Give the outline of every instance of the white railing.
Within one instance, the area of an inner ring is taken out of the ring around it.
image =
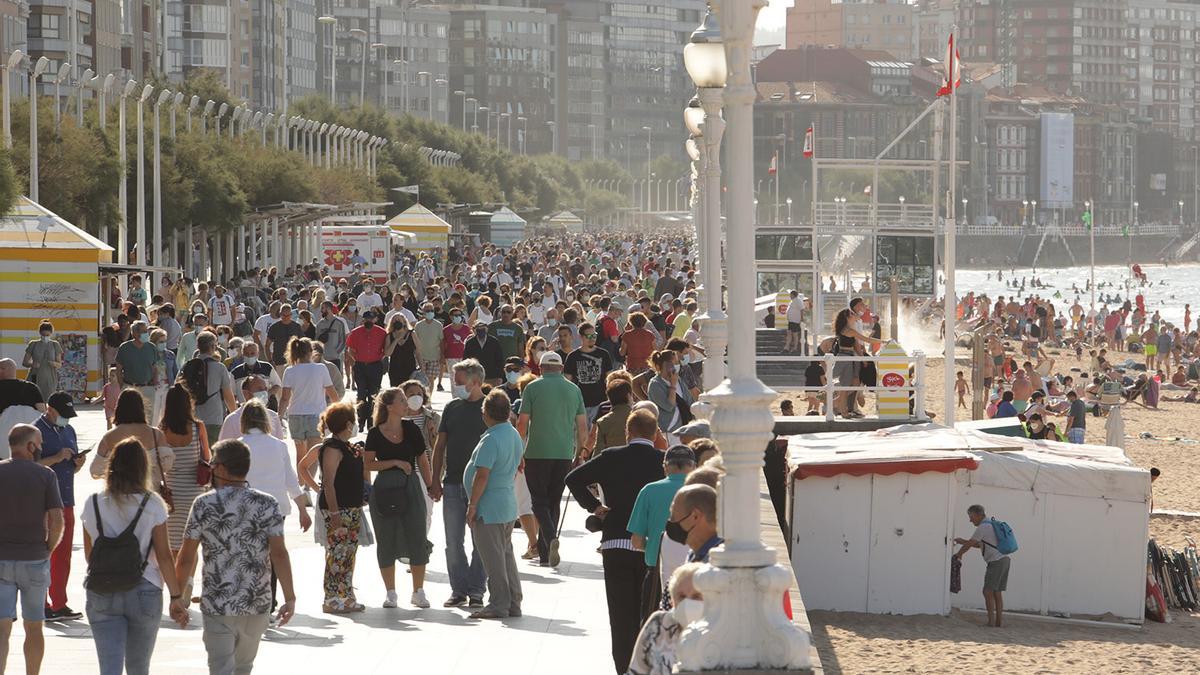
[[[816,206],[815,215],[816,225],[848,229],[932,229],[934,215],[932,206],[923,204],[880,203],[874,205],[867,203],[851,203],[819,202]]]
[[[824,369],[825,385],[819,388],[800,386],[796,387],[786,386],[776,388],[791,391],[800,391],[804,392],[821,391],[825,396],[825,420],[830,423],[835,419],[833,399],[835,393],[864,391],[878,393],[912,392],[913,396],[913,411],[909,418],[928,422],[924,404],[927,386],[926,381],[926,355],[917,349],[911,356],[841,356],[830,354],[819,356],[758,355],[758,363],[789,363],[821,361]],[[881,362],[893,363],[903,361],[914,366],[912,379],[907,387],[864,386],[845,386],[835,385],[833,376],[834,366],[840,362],[852,362],[859,363],[867,361],[875,362],[877,366]]]
[[[1177,224],[1156,222],[1158,223],[1141,223],[1128,229],[1130,236],[1143,235],[1176,235],[1189,230]],[[1095,227],[1095,236],[1102,237],[1124,236],[1125,230],[1121,224],[1102,224]],[[1087,227],[1081,224],[1066,224],[1057,226],[1059,231],[1065,236],[1089,236],[1089,231]],[[1034,230],[1039,234],[1049,230],[1053,230],[1054,225],[1040,225]]]

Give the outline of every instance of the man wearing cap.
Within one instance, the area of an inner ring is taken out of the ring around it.
[[[36,459],[39,464],[49,467],[55,474],[63,507],[64,531],[62,539],[50,555],[50,581],[47,606],[45,612],[47,621],[66,621],[82,619],[82,614],[68,607],[66,589],[70,571],[74,520],[73,514],[74,496],[74,476],[84,464],[84,456],[79,453],[76,432],[69,424],[69,420],[77,416],[71,396],[61,390],[50,395],[47,409],[34,425],[42,434],[42,446],[40,454]]]
[[[578,503],[603,521],[601,547],[612,644],[612,656],[618,673],[624,673],[628,667],[641,623],[643,585],[647,570],[644,554],[635,547],[629,527],[630,517],[639,493],[647,485],[664,479],[663,454],[652,445],[657,429],[657,418],[647,411],[637,411],[630,415],[626,423],[627,445],[604,449],[589,461],[577,467],[566,476],[565,483]],[[605,501],[598,500],[588,488],[594,484],[599,484]]]
[[[672,433],[679,437],[681,444],[688,445],[693,441],[699,439],[711,439],[712,437],[709,422],[705,420],[695,420],[680,427]]]
[[[565,488],[565,478],[580,450],[587,445],[587,416],[582,394],[577,386],[563,376],[563,360],[556,352],[549,351],[542,355],[539,364],[543,376],[525,387],[517,425],[519,432],[527,442],[523,466],[531,496],[533,511],[539,526],[538,551],[540,565],[557,566],[560,561],[557,536],[562,494]]]
[[[649,575],[658,575],[659,583],[651,586],[661,594],[676,567],[686,562],[688,548],[663,536],[674,496],[684,485],[686,477],[696,466],[695,452],[687,445],[675,445],[668,450],[663,461],[664,479],[647,484],[637,495],[630,517],[628,527],[634,547],[643,552]],[[643,603],[643,607],[657,606],[658,602]]]

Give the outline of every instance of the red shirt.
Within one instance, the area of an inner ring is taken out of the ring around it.
[[[650,357],[655,347],[655,337],[653,333],[643,327],[642,329],[631,329],[623,334],[622,343],[626,349],[627,369],[633,373],[638,373],[646,369]]]
[[[347,347],[352,351],[355,361],[365,363],[373,363],[382,360],[384,346],[387,335],[386,331],[378,326],[373,326],[369,329],[361,325],[351,331],[346,340]]]
[[[446,359],[459,359],[463,358],[466,341],[471,337],[472,331],[470,327],[464,324],[451,324],[446,326],[443,330],[444,337],[443,342],[443,352]]]

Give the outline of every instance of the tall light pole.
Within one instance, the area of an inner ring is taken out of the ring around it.
[[[381,107],[386,114],[387,108],[387,81],[388,61],[386,58],[386,44],[380,42],[376,42],[371,44],[372,53],[376,55],[376,59],[380,62],[382,69],[381,100]],[[380,48],[385,50],[384,58],[379,60],[377,55]]]
[[[91,68],[87,68],[82,74],[76,84],[77,90],[77,105],[76,109],[77,117],[77,126],[82,128],[84,124],[84,101],[83,90],[85,85],[95,76],[95,72]]]
[[[172,100],[174,94],[170,91],[165,89],[160,92],[153,108],[153,130],[154,146],[153,169],[153,219],[152,226],[153,248],[153,256],[145,255],[145,264],[162,265],[161,257],[164,246],[162,229],[161,150],[161,123],[160,110],[162,106]],[[156,285],[147,285],[153,289],[159,290]]]
[[[330,67],[330,102],[336,108],[337,104],[336,93],[336,28],[337,20],[335,17],[326,15],[318,17],[317,21],[321,24],[329,27]]]
[[[652,128],[649,126],[643,126],[642,129],[647,132],[647,153],[646,180],[647,184],[646,199],[646,213],[651,212],[651,192],[650,187],[652,172],[651,173],[652,155]]]
[[[172,100],[169,112],[169,122],[170,136],[173,141],[176,137],[177,126],[176,128],[177,111],[184,98],[184,94],[181,91],[175,94]]]
[[[201,135],[206,135],[207,131],[207,122],[208,116],[212,113],[216,102],[210,99],[205,104],[201,114]]]
[[[128,211],[127,178],[128,169],[126,131],[126,99],[133,94],[137,84],[135,80],[128,80],[119,94],[118,127],[118,144],[120,171],[119,195],[118,260],[119,264],[128,264],[129,243],[128,238]]]
[[[417,74],[419,79],[423,77],[428,79],[428,92],[429,90],[428,106],[429,120],[433,121],[434,117],[433,106],[433,73],[426,71],[419,71]]]
[[[54,80],[55,87],[54,124],[56,135],[60,129],[62,100],[61,93],[61,86],[69,76],[72,68],[71,64],[65,62],[61,64]]]
[[[461,117],[462,121],[462,131],[466,132],[466,100],[467,100],[465,91],[461,90],[454,90],[453,95],[461,97],[461,103],[462,113]]]
[[[12,149],[11,120],[11,102],[12,94],[10,78],[11,72],[19,66],[24,57],[20,49],[12,51],[4,68],[0,73],[0,85],[3,89],[3,114],[2,119],[4,148]]]
[[[557,135],[556,122],[553,120],[548,120],[546,123],[549,128],[552,141],[552,145],[551,150],[552,154],[557,154]]]
[[[138,264],[147,265],[149,260],[147,251],[151,248],[147,244],[145,226],[145,210],[144,141],[144,114],[145,104],[153,92],[153,85],[145,85],[137,102],[136,122],[137,126],[137,156],[135,176],[136,184],[135,245],[139,250]]]
[[[30,170],[29,187],[29,197],[35,204],[39,202],[38,137],[38,102],[37,79],[49,68],[50,60],[44,56],[39,58],[30,74],[30,126],[29,147],[30,155],[29,166]]]
[[[221,103],[218,108],[214,121],[216,135],[219,139],[221,135],[221,119],[229,109],[229,105],[226,103]]]
[[[366,30],[359,28],[354,28],[348,32],[361,40],[361,60],[362,58],[360,81],[360,107],[364,105],[365,101],[365,85],[367,56],[368,34]]]
[[[476,134],[478,130],[477,126],[479,104],[477,99],[473,97],[466,97],[463,104],[469,102],[473,104],[473,112],[471,132]]]
[[[393,60],[394,65],[400,66],[400,115],[407,114],[407,61],[400,59]]]
[[[487,106],[478,106],[475,113],[481,112],[485,112],[485,138],[489,141],[491,136],[490,123],[491,116],[490,113],[490,108]],[[477,123],[476,126],[476,132],[477,130]]]
[[[696,576],[695,585],[704,595],[704,620],[684,628],[677,650],[681,671],[778,669],[797,670],[810,666],[808,636],[779,610],[779,599],[792,583],[792,571],[776,563],[776,552],[762,544],[759,495],[763,449],[770,440],[774,418],[769,407],[777,395],[756,376],[754,226],[752,215],[754,160],[753,104],[756,96],[752,80],[750,59],[757,12],[766,2],[734,2],[726,0],[719,5],[720,30],[728,79],[724,91],[728,173],[728,235],[725,239],[728,270],[729,328],[727,379],[702,397],[716,407],[710,422],[725,461],[726,475],[722,477],[720,527],[724,542],[710,553],[711,566]],[[716,51],[701,41],[685,46],[699,56]],[[720,71],[718,51],[708,62],[708,69]]]
[[[520,141],[520,150],[522,155],[527,154],[526,149],[527,144],[526,140],[527,136],[527,117],[521,116],[516,119],[521,123],[522,127]]]
[[[497,139],[498,145],[501,133],[500,129],[501,129],[500,123],[505,119],[509,119],[508,127],[509,131],[508,136],[508,141],[506,145],[508,151],[511,152],[511,114],[508,112],[502,112],[500,115],[500,119],[497,124]]]

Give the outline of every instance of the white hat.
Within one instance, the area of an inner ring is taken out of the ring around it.
[[[546,351],[541,357],[539,363],[539,367],[552,366],[562,366],[563,362],[561,357],[557,352],[551,351]]]

